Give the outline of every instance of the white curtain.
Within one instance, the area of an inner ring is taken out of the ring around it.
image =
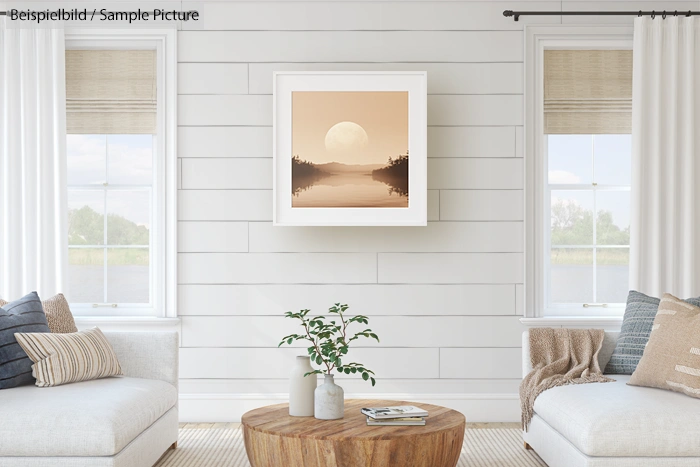
[[[6,300],[14,300],[36,289],[43,298],[63,291],[67,265],[67,211],[65,121],[65,48],[64,31],[60,28],[35,28],[13,25],[5,18],[0,18],[0,293]]]
[[[633,51],[632,194],[630,281],[631,288],[657,296],[667,291],[683,298],[700,295],[700,31],[700,20],[690,17],[654,18],[635,18]]]

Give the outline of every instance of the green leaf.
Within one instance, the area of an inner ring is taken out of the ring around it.
[[[321,356],[317,356],[316,360],[316,364],[321,365],[323,362],[323,360]]]
[[[357,371],[357,368],[352,368],[352,372],[354,375]]]
[[[341,359],[336,357],[334,357],[335,359],[335,363],[337,366],[341,366]]]
[[[363,380],[367,381],[369,378],[369,374],[365,372],[363,372],[362,375]]]
[[[376,383],[375,378],[372,377],[370,378],[372,386],[374,387]]]
[[[290,337],[287,341],[287,344],[291,344],[293,342],[293,338]]]
[[[351,373],[351,369],[347,367],[344,368],[344,372],[345,374],[349,374]]]

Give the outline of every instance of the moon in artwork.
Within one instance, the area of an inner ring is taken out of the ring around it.
[[[344,121],[336,124],[329,129],[325,137],[325,146],[328,151],[333,152],[343,152],[341,153],[356,152],[362,150],[368,145],[368,136],[363,127],[356,123],[348,121]]]

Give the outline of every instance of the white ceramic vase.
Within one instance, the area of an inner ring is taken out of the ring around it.
[[[313,371],[310,362],[310,356],[296,356],[296,363],[291,372],[290,379],[289,408],[289,416],[308,417],[314,416],[314,392],[317,386],[317,375],[304,376],[305,374]]]
[[[341,419],[344,415],[344,390],[339,386],[334,383],[334,375],[325,374],[324,382],[316,388],[315,393],[314,415],[316,419],[329,420]]]

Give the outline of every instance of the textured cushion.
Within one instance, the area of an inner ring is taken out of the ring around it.
[[[42,301],[42,305],[49,327],[51,333],[69,333],[78,331],[72,314],[70,310],[69,305],[63,294],[58,294],[53,297]],[[0,308],[8,303],[0,298]]]
[[[138,435],[150,426],[177,403],[177,390],[169,383],[156,380],[124,377],[103,379],[77,383],[48,389],[28,386],[0,391],[0,456],[110,456],[119,452]]]
[[[587,456],[612,456],[657,457],[700,456],[700,401],[675,392],[626,385],[630,376],[616,375],[616,382],[600,384],[596,383],[558,387],[543,392],[535,401],[534,412]]]
[[[63,294],[58,294],[53,297],[42,301],[42,305],[47,319],[48,325],[52,333],[73,333],[78,331],[72,314],[67,301]]]
[[[16,339],[34,363],[32,367],[32,373],[36,380],[36,385],[40,387],[48,387],[75,382],[96,379],[123,374],[122,370],[116,355],[111,345],[101,331],[96,327],[89,330],[73,333],[56,334],[36,333],[15,333]]]
[[[655,316],[660,302],[659,298],[651,297],[636,291],[630,291],[628,297],[620,335],[610,360],[603,373],[610,374],[623,374],[632,375],[643,354],[645,345],[647,344]],[[700,306],[700,298],[691,298],[684,300],[696,306]]]
[[[665,294],[660,303],[648,343],[636,370],[631,377],[629,385],[653,387],[681,392],[692,397],[700,398],[700,308],[690,304],[669,294]]]
[[[35,291],[18,300],[6,304],[0,308],[0,390],[35,383],[32,374],[32,362],[16,340],[15,333],[24,332],[50,333],[42,307],[41,302]]]

